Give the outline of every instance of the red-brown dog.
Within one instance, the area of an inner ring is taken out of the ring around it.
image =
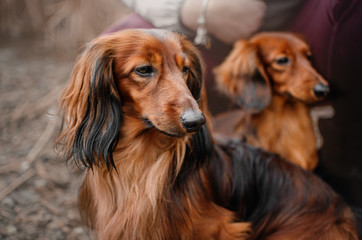
[[[278,154],[296,164],[308,170],[313,170],[318,162],[316,140],[309,109],[307,104],[323,99],[329,91],[328,84],[313,67],[310,62],[311,52],[305,41],[295,35],[288,33],[269,32],[257,34],[249,40],[241,40],[237,42],[228,57],[215,71],[216,77],[220,87],[240,106],[241,111],[226,113],[219,116],[216,122],[216,131],[227,133],[245,140],[250,144]]]
[[[58,140],[62,144],[65,157],[71,158],[85,168],[85,176],[79,193],[79,208],[83,219],[100,240],[137,239],[163,240],[170,239],[190,240],[195,239],[205,240],[214,239],[226,240],[241,239],[276,239],[280,240],[295,239],[356,239],[353,216],[349,208],[339,196],[317,177],[275,156],[238,142],[215,143],[209,128],[210,120],[207,107],[201,60],[195,47],[182,36],[162,30],[126,30],[112,35],[100,37],[92,41],[79,57],[68,84],[62,95],[61,107],[64,112],[64,126]]]

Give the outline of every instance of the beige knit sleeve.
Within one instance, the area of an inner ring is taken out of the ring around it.
[[[192,37],[196,34],[194,33],[183,26],[180,20],[180,14],[182,5],[185,0],[158,0],[154,1],[150,0],[121,0],[126,6],[133,10],[141,16],[146,20],[152,23],[155,27],[160,28],[167,29],[171,31],[182,33],[190,37]]]

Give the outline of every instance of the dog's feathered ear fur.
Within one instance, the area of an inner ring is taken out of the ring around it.
[[[187,80],[187,84],[193,96],[196,100],[199,100],[201,96],[201,91],[203,83],[203,74],[204,68],[202,60],[201,55],[193,44],[189,41],[183,36],[181,36],[181,42],[183,50],[188,56],[190,60],[191,64],[190,68],[190,72],[189,76]]]
[[[271,98],[271,91],[270,82],[265,72],[263,65],[259,58],[257,46],[246,40],[240,40],[235,44],[233,49],[224,62],[214,70],[215,76],[220,89],[224,91],[229,96],[243,109],[252,113],[259,112],[269,105]]]
[[[68,159],[73,157],[76,162],[91,168],[95,165],[103,164],[105,163],[108,168],[115,167],[112,155],[112,153],[117,143],[122,120],[121,103],[115,81],[115,75],[113,70],[114,60],[114,54],[110,44],[103,44],[102,38],[89,44],[80,56],[72,72],[70,80],[61,97],[61,108],[64,112],[63,127],[62,131],[57,141],[62,145]],[[104,160],[99,162],[94,159],[99,159]]]

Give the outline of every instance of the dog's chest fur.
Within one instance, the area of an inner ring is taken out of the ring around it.
[[[278,153],[283,157],[290,160],[295,163],[302,165],[309,159],[312,165],[317,164],[315,136],[309,111],[305,104],[296,100],[284,99],[283,97],[273,96],[272,100],[270,105],[260,113],[251,116],[249,121],[244,121],[239,124],[237,128],[237,132],[242,133],[248,143],[252,145],[266,149],[272,152]],[[309,168],[314,166],[303,166]],[[279,102],[283,100],[283,104]]]

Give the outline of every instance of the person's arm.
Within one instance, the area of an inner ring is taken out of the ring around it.
[[[159,0],[155,1],[149,0],[121,0],[125,5],[134,11],[157,28],[163,28],[172,31],[185,34],[189,37],[194,37],[195,33],[191,31],[187,28],[182,25],[180,18],[180,13],[184,0]]]
[[[206,27],[209,33],[218,39],[226,43],[230,44],[241,38],[247,38],[257,31],[261,24],[265,13],[266,7],[265,2],[258,0],[209,0],[206,12]],[[155,1],[145,0],[122,0],[127,6],[158,28],[164,28],[173,31],[185,34],[190,37],[194,37],[198,26],[197,21],[200,14],[201,4],[201,0],[159,0]]]
[[[241,38],[247,38],[249,37],[258,30],[261,24],[267,7],[263,1],[255,0],[209,0],[206,11],[206,30],[212,35],[223,42],[230,44]],[[202,0],[185,0],[185,1],[181,9],[181,23],[192,31],[196,31],[198,26],[197,21],[200,14],[201,4]]]

